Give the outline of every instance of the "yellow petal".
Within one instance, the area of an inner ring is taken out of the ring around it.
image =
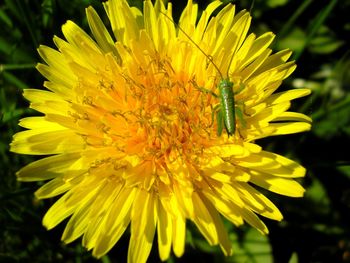
[[[36,197],[41,199],[53,197],[63,193],[67,191],[72,188],[72,185],[68,183],[65,182],[64,178],[60,177],[52,180],[41,187],[35,192]]]
[[[220,194],[216,194],[211,191],[205,190],[207,191],[203,191],[205,195],[211,202],[220,213],[230,221],[237,226],[242,225],[243,223],[243,219],[239,213],[239,210],[238,210],[236,205],[231,202],[227,200]],[[217,192],[220,193],[220,191]]]
[[[313,120],[309,117],[301,113],[293,112],[286,112],[282,113],[274,119],[272,121],[280,122],[285,121],[291,121],[306,122],[311,123],[312,121]]]
[[[244,69],[241,73],[243,81],[244,80],[246,80],[254,74],[268,57],[271,53],[272,51],[269,49],[267,49],[255,60],[245,68]]]
[[[121,0],[119,1],[109,1],[104,3],[105,10],[109,18],[114,35],[117,40],[122,43],[128,45],[131,39],[137,39],[139,30],[141,29],[136,22],[135,13],[130,8],[125,0]]]
[[[240,192],[240,196],[247,206],[249,206],[254,212],[271,219],[277,220],[279,221],[283,219],[283,217],[278,208],[268,199],[261,193],[256,190],[248,184],[244,184],[240,183],[241,184],[236,184],[239,189],[237,190]]]
[[[55,69],[43,64],[37,64],[36,68],[46,79],[57,84],[65,87],[71,89],[76,82],[78,80],[74,77],[69,75],[70,74],[65,74],[65,71],[62,71],[58,69]]]
[[[283,195],[293,197],[302,197],[305,191],[303,187],[300,184],[293,180],[279,177],[277,177],[267,174],[256,172],[252,172],[251,175],[251,182],[266,189],[273,192]]]
[[[275,131],[271,134],[274,135],[283,135],[296,133],[308,131],[311,129],[311,125],[310,123],[300,122],[292,122],[288,123],[271,123],[271,127],[275,128]]]
[[[57,154],[64,153],[73,152],[85,149],[85,142],[82,137],[76,134],[70,130],[42,131],[41,129],[37,129],[33,130],[29,130],[18,133],[14,135],[10,150],[17,153],[37,155],[50,154]]]
[[[183,29],[185,32],[190,33],[191,33],[194,28],[195,23],[196,23],[198,11],[198,6],[197,4],[193,4],[193,2],[194,1],[190,0],[187,3],[187,4],[180,17],[179,22],[179,27]],[[181,35],[183,35],[182,32],[179,32],[179,37],[182,38]],[[182,36],[186,39],[184,40],[188,40],[187,36]]]
[[[271,106],[267,107],[260,112],[249,119],[249,121],[253,123],[256,122],[261,123],[265,123],[269,122],[284,112],[290,107],[291,103],[288,101],[281,103]]]
[[[92,32],[96,41],[105,53],[109,53],[110,52],[114,54],[120,61],[119,55],[114,45],[114,42],[108,31],[104,25],[102,21],[95,10],[90,6],[91,7],[86,8],[86,14],[89,25]]]
[[[101,224],[101,228],[97,231],[96,236],[96,245],[93,250],[93,255],[99,258],[108,252],[118,241],[127,228],[131,219],[131,212],[132,206],[135,201],[136,188],[124,188],[119,192],[118,196],[114,199],[112,199],[109,207],[104,216],[103,214],[104,220]],[[94,229],[94,225],[91,225],[91,230],[91,234],[96,235],[92,231]],[[93,237],[90,238],[94,241]],[[88,237],[85,239],[89,239]]]
[[[276,104],[291,100],[305,96],[309,95],[311,92],[311,90],[307,89],[293,89],[295,90],[290,90],[276,93],[270,96],[266,101],[269,104]]]
[[[259,218],[259,217],[248,209],[244,207],[240,208],[239,209],[241,214],[244,220],[253,227],[263,234],[268,234],[269,232],[267,227]]]
[[[158,247],[160,259],[163,261],[167,260],[170,254],[173,235],[172,230],[173,230],[172,219],[170,215],[162,206],[161,202],[158,202],[158,220],[157,225],[158,243]]]
[[[218,146],[213,146],[209,148],[205,149],[205,152],[222,157],[222,158],[236,156],[244,156],[250,153],[245,149],[245,148],[240,145],[236,144],[226,144]]]
[[[49,157],[41,159],[37,161],[31,163],[19,170],[16,175],[19,181],[38,181],[47,180],[59,176],[68,171],[70,166],[78,159],[80,158],[80,153],[70,153],[68,154],[62,154]],[[72,172],[74,171],[69,171]]]
[[[184,219],[181,215],[177,216],[179,217],[173,218],[173,241],[172,239],[173,245],[173,249],[174,253],[177,257],[181,257],[183,255],[185,248],[186,225],[185,217]]]
[[[196,225],[200,231],[209,243],[210,245],[214,245],[218,244],[218,235],[217,230],[214,224],[213,219],[210,213],[209,212],[207,207],[198,193],[194,192],[192,196],[194,205],[194,216],[193,220]]]
[[[64,78],[72,80],[76,79],[75,78],[74,74],[71,72],[68,64],[63,54],[49,47],[42,45],[40,45],[38,49],[38,53],[49,66],[49,71],[51,72],[55,72],[60,75],[63,76],[62,72],[63,74],[64,72]]]
[[[203,197],[203,201],[208,209],[208,211],[213,219],[213,223],[216,229],[218,237],[218,242],[221,248],[224,253],[224,255],[228,256],[232,254],[232,246],[228,237],[227,231],[225,227],[219,214],[214,206]]]
[[[216,18],[212,18],[215,23],[217,23],[217,26],[216,43],[213,45],[217,47],[216,48],[213,52],[218,51],[218,48],[223,46],[223,45],[226,41],[224,43],[224,39],[232,32],[232,27],[234,23],[235,15],[235,7],[236,6],[228,4],[230,5],[226,5],[215,17]],[[239,33],[237,33],[237,36],[239,36]]]
[[[155,233],[157,212],[157,205],[154,198],[153,194],[139,189],[139,192],[135,199],[132,210],[131,231],[131,235],[128,252],[128,262],[146,262],[147,259],[152,247],[154,234]]]
[[[215,0],[210,3],[202,13],[196,27],[196,31],[194,35],[193,36],[193,40],[197,43],[199,43],[200,38],[203,36],[203,32],[205,32],[209,19],[214,11],[221,5],[222,5],[222,2],[217,0]],[[230,9],[231,13],[232,17],[234,14],[234,10]],[[223,12],[222,10],[220,13]]]
[[[76,47],[81,50],[85,50],[88,48],[90,48],[95,51],[98,52],[100,51],[100,48],[90,36],[72,21],[68,20],[62,27],[62,31],[64,35],[68,42]]]
[[[246,158],[239,161],[239,165],[243,167],[249,168],[258,171],[262,171],[266,173],[272,174],[277,176],[294,178],[299,177],[303,177],[306,171],[304,167],[293,161],[280,155],[273,153],[265,151],[261,151],[261,152],[257,154],[253,154]]]
[[[65,243],[69,243],[73,241],[82,235],[85,231],[87,227],[90,222],[90,218],[88,216],[90,209],[90,207],[94,201],[92,197],[91,199],[86,202],[81,204],[76,210],[73,215],[68,222],[62,235],[62,239]]]
[[[47,229],[51,229],[57,225],[74,212],[77,206],[78,205],[72,205],[68,207],[65,202],[72,196],[72,192],[70,191],[64,195],[57,201],[50,208],[45,215],[43,219],[43,224]]]
[[[105,225],[108,218],[106,217],[114,206],[120,203],[117,198],[120,193],[121,195],[122,184],[114,183],[106,184],[100,189],[105,194],[98,195],[93,204],[90,210],[88,217],[90,218],[90,222],[85,232],[83,237],[82,244],[89,250],[97,246],[101,242],[97,242],[98,238],[106,232],[104,231],[109,231],[109,229],[106,230]],[[125,204],[129,204],[129,199],[121,201]],[[128,195],[128,197],[132,198],[132,194]],[[127,190],[132,190],[131,188]]]
[[[306,169],[296,162],[293,161],[283,156],[273,153],[265,151],[262,151],[260,154],[267,158],[268,158],[272,159],[280,164],[280,166],[278,167],[271,168],[271,170],[267,167],[266,171],[270,170],[269,171],[271,174],[283,177],[295,177],[293,178],[301,177],[305,176],[306,170]],[[263,170],[265,169],[260,169]]]
[[[151,38],[157,50],[158,50],[159,44],[159,39],[158,26],[157,22],[158,22],[154,8],[151,1],[148,0],[144,2],[144,19],[145,28],[148,34]]]
[[[45,104],[46,101],[52,101],[59,102],[61,105],[61,111],[62,113],[62,109],[68,109],[68,103],[61,98],[63,97],[58,96],[56,93],[48,91],[43,90],[31,89],[26,89],[24,90],[23,91],[23,96],[28,100],[33,103],[40,103]]]
[[[263,58],[262,60],[261,58],[259,63],[253,67],[257,69],[267,58],[271,51],[266,49],[268,48],[268,47],[272,42],[275,36],[272,32],[267,32],[256,39],[253,44],[250,48],[248,53],[244,56],[245,60],[244,59],[245,63],[241,66],[242,68],[247,66],[253,62],[254,60],[258,60],[259,61],[258,57],[263,57]],[[252,70],[250,71],[256,71],[254,70],[250,69]]]

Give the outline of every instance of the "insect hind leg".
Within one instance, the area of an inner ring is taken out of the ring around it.
[[[224,117],[221,109],[220,108],[217,112],[216,110],[217,120],[217,136],[220,137],[222,133],[223,129],[225,125],[224,121]]]
[[[235,106],[235,113],[239,120],[242,125],[243,128],[246,128],[247,125],[245,120],[244,117],[243,112],[241,108],[237,106]]]

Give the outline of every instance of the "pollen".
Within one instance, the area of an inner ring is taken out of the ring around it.
[[[110,86],[109,95],[114,99],[118,98],[118,102],[112,104],[112,108],[99,109],[111,117],[112,121],[101,121],[99,125],[104,133],[104,143],[109,142],[117,147],[117,150],[128,156],[135,156],[141,163],[149,162],[146,173],[151,173],[155,180],[162,174],[170,175],[171,167],[176,163],[197,167],[205,149],[214,143],[216,139],[214,122],[211,103],[213,98],[209,95],[200,91],[189,76],[176,74],[172,66],[170,58],[156,54],[152,56],[145,56],[145,61],[141,65],[136,61],[127,65],[129,67],[119,68],[119,72],[115,72],[107,79],[101,79],[99,83],[120,83],[122,88],[116,89]],[[87,104],[91,105],[95,99],[91,98]],[[140,182],[144,177],[140,175]],[[108,76],[107,71],[103,76]]]

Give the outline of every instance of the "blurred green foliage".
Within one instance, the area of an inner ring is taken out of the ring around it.
[[[259,34],[269,30],[277,33],[274,50],[289,48],[293,50],[298,69],[283,85],[282,89],[305,87],[312,89],[312,95],[294,103],[293,108],[313,117],[313,130],[307,133],[265,139],[258,142],[266,148],[297,160],[307,168],[308,174],[302,182],[307,189],[304,199],[293,199],[266,193],[283,211],[285,218],[281,223],[266,220],[270,230],[270,236],[263,236],[249,226],[237,229],[230,224],[226,224],[235,248],[235,256],[226,259],[218,247],[210,247],[196,229],[189,223],[186,252],[180,260],[172,256],[167,262],[189,262],[194,260],[201,262],[350,262],[350,162],[348,153],[350,129],[350,25],[350,0],[302,0],[298,1],[278,0],[255,0],[253,7],[251,0],[231,1],[236,4],[238,10],[251,8],[253,17],[252,31]],[[21,167],[35,159],[30,156],[17,155],[9,152],[9,144],[13,134],[20,130],[17,124],[20,118],[37,114],[27,108],[28,104],[22,97],[22,88],[41,88],[43,79],[35,69],[35,65],[40,59],[36,51],[39,44],[53,45],[52,38],[54,34],[61,36],[60,27],[66,20],[71,19],[88,31],[84,8],[93,5],[107,24],[108,21],[99,0],[2,0],[0,4],[0,108],[1,117],[0,152],[1,157],[0,196],[0,262],[125,262],[128,240],[126,235],[109,254],[98,261],[82,248],[79,241],[66,246],[60,242],[63,224],[48,233],[41,224],[41,219],[54,200],[37,201],[33,194],[39,183],[18,183],[14,173]],[[178,18],[186,2],[174,3],[174,16]],[[153,247],[149,262],[158,262],[157,247]],[[210,1],[199,1],[201,11]],[[131,5],[142,6],[142,1],[130,1]]]

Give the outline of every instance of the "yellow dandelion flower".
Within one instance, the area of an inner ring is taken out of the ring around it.
[[[310,90],[302,89],[274,92],[295,68],[294,62],[287,62],[292,52],[285,50],[273,54],[269,46],[275,37],[270,31],[260,36],[248,34],[251,18],[247,11],[235,12],[235,6],[228,4],[213,18],[212,13],[223,3],[215,0],[204,10],[197,24],[198,6],[189,1],[180,18],[179,29],[172,21],[172,3],[166,6],[159,0],[153,5],[150,0],[144,1],[143,12],[127,4],[126,0],[110,0],[104,4],[113,32],[112,37],[93,8],[85,9],[93,38],[71,21],[62,26],[64,39],[54,36],[55,49],[40,45],[38,50],[45,63],[36,67],[47,80],[43,85],[49,90],[26,89],[23,96],[31,102],[30,107],[45,115],[25,118],[18,124],[27,129],[14,135],[11,151],[23,154],[52,155],[27,165],[16,174],[21,181],[34,181],[51,180],[36,191],[36,196],[41,199],[62,195],[46,214],[42,222],[49,230],[69,218],[61,240],[68,243],[82,236],[82,243],[97,258],[103,256],[115,245],[126,230],[130,227],[130,241],[128,251],[128,262],[146,262],[156,234],[160,258],[166,261],[172,250],[178,258],[184,253],[186,220],[193,221],[210,245],[219,245],[226,256],[232,253],[231,244],[222,221],[222,216],[238,226],[246,222],[264,234],[269,231],[258,215],[279,221],[283,218],[277,207],[253,186],[257,185],[284,196],[301,197],[305,189],[293,179],[305,176],[305,169],[297,163],[277,154],[264,150],[254,142],[264,137],[302,132],[310,129],[310,118],[300,113],[288,111],[292,100],[309,94]],[[236,119],[234,135],[230,136],[224,130],[221,136],[217,135],[218,123],[215,118],[214,109],[221,101],[207,90],[216,93],[221,74],[226,75],[233,84],[235,105],[241,114]]]

